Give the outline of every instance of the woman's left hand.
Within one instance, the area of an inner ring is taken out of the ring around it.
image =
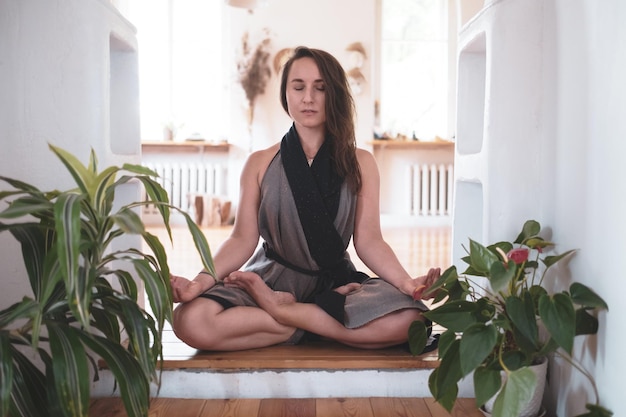
[[[436,294],[429,294],[425,297],[422,296],[425,291],[440,277],[441,273],[441,268],[430,268],[427,274],[413,279],[407,284],[409,290],[409,294],[413,297],[414,300],[426,299],[425,300],[434,298]]]

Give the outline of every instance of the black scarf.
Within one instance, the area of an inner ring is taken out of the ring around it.
[[[283,166],[290,186],[311,255],[321,269],[334,269],[343,265],[345,251],[347,247],[335,227],[334,222],[338,209],[340,197],[340,193],[344,178],[338,175],[333,168],[329,148],[331,139],[326,138],[310,167],[301,145],[295,126],[293,126],[282,139],[280,149]]]

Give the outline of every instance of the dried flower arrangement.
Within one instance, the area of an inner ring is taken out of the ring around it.
[[[254,109],[256,98],[265,92],[266,86],[272,73],[269,61],[271,40],[268,28],[263,29],[264,38],[254,47],[250,46],[249,32],[245,32],[242,38],[242,55],[237,64],[237,68],[239,77],[239,81],[245,93],[248,104],[248,127],[251,128],[254,116]]]

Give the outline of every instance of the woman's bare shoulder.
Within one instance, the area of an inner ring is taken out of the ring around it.
[[[279,149],[280,144],[278,143],[267,148],[260,150],[255,151],[250,154],[248,158],[247,163],[255,166],[267,166],[275,156]]]
[[[268,167],[272,160],[275,156],[279,149],[280,144],[278,143],[264,149],[252,152],[247,159],[246,164],[244,171],[246,171],[250,173],[257,178],[257,182],[260,183]]]
[[[374,157],[372,153],[366,149],[358,148],[356,150],[357,161],[358,159],[359,165],[363,168],[368,168],[374,166],[376,166],[376,162]]]

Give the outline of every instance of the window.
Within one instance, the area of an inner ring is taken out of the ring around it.
[[[414,136],[421,140],[432,140],[437,136],[448,138],[448,88],[449,84],[448,65],[448,0],[381,0],[381,29],[380,98],[377,131],[394,138],[398,135],[406,135],[409,139]]]
[[[130,3],[128,15],[130,20],[137,28],[140,92],[141,132],[142,140],[161,140],[165,126],[170,125],[175,129],[178,140],[193,137],[211,140],[220,138],[226,131],[228,118],[225,113],[229,107],[224,105],[227,97],[222,64],[222,12],[223,2],[196,0],[136,0]]]

